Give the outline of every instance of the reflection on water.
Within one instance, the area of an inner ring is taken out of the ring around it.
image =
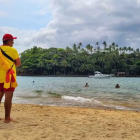
[[[34,77],[18,76],[17,79],[19,85],[14,94],[14,97],[13,102],[18,103],[22,103],[50,105],[69,106],[95,107],[108,107],[122,109],[139,109],[140,101],[139,103],[140,97],[140,88],[139,84],[140,82],[140,78],[117,78],[113,77],[109,79],[97,79],[85,77]],[[118,82],[121,88],[117,89],[116,90],[115,86]],[[89,87],[84,87],[86,82],[87,83],[89,84]]]

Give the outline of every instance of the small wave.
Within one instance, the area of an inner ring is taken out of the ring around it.
[[[104,105],[102,106],[107,107],[119,110],[134,110],[123,106],[115,105]]]
[[[79,97],[67,96],[63,96],[60,98],[67,100],[73,100],[79,102],[93,102],[97,104],[103,104],[99,101],[94,99],[85,98],[83,97]]]
[[[41,90],[37,90],[34,92],[39,93],[44,92]]]
[[[57,93],[53,92],[48,92],[48,94],[56,98],[61,98],[61,95]]]
[[[38,96],[41,96],[43,91],[41,90],[36,90],[35,93],[37,93]]]
[[[83,90],[79,89],[81,90],[77,90],[76,92],[81,92]]]
[[[40,94],[44,91],[41,90],[36,90],[35,92]]]

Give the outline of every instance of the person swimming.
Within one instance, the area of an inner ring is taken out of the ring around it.
[[[86,83],[85,87],[89,87],[88,83]]]
[[[115,88],[120,88],[120,85],[118,84],[116,84]]]

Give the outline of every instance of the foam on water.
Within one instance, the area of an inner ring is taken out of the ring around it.
[[[88,99],[81,97],[77,97],[67,96],[63,96],[60,98],[68,100],[72,100],[80,102],[90,102],[94,99]]]
[[[80,103],[85,102],[91,102],[89,103],[93,102],[97,104],[103,104],[101,102],[92,98],[92,99],[82,97],[78,97],[68,96],[63,96],[60,98],[68,100],[73,100],[78,102],[82,102]]]

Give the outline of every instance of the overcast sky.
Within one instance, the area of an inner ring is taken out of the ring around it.
[[[91,44],[94,48],[96,42],[99,42],[101,45],[105,40],[109,46],[113,42],[119,45],[119,47],[129,46],[135,48],[140,48],[140,0],[77,0],[21,0],[0,0],[0,38],[2,38],[5,33],[9,33],[18,38],[15,42],[14,46],[19,52],[23,52],[25,50],[34,46],[45,48],[53,47],[66,48],[66,46],[72,47],[74,43],[79,44],[77,43],[82,42],[84,48],[87,44]]]

